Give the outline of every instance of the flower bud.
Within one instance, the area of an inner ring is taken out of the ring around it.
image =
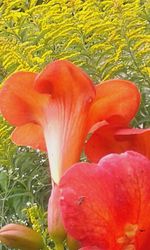
[[[40,235],[40,234],[25,226],[17,224],[9,224],[1,228],[0,233],[0,242],[7,245],[8,247],[13,248],[18,248],[22,250],[38,250],[42,249],[43,245],[43,241],[41,236]]]

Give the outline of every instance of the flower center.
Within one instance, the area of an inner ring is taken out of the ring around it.
[[[124,235],[118,238],[117,241],[118,244],[122,245],[123,249],[122,247],[122,250],[136,250],[135,245],[135,238],[138,231],[138,225],[136,224],[127,224],[125,227],[124,231]]]

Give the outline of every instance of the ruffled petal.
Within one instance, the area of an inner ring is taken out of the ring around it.
[[[96,86],[96,98],[91,107],[89,114],[89,127],[93,126],[96,123],[102,120],[105,120],[112,124],[123,125],[127,125],[133,118],[138,110],[140,102],[140,94],[137,88],[132,82],[125,80],[120,80],[114,79],[116,80],[109,80],[97,85]]]
[[[98,162],[100,158],[108,154],[113,153],[119,153],[124,152],[128,150],[133,150],[138,152],[150,158],[150,129],[137,129],[133,128],[119,129],[119,128],[108,125],[104,125],[99,128],[90,138],[85,145],[85,152],[88,158],[91,162]]]
[[[38,125],[33,123],[30,123],[23,125],[19,127],[16,127],[14,131],[12,133],[11,138],[14,143],[20,146],[30,146],[35,149],[40,149],[38,150],[46,151],[45,139],[44,138],[43,131],[40,125]]]
[[[96,246],[103,249],[119,250],[124,249],[130,249],[131,246],[138,250],[144,250],[143,246],[148,249],[150,242],[150,215],[150,162],[147,158],[135,152],[130,151],[120,155],[114,154],[109,155],[101,159],[97,166],[96,164],[80,163],[75,165],[67,171],[60,181],[61,197],[60,203],[65,227],[69,234],[81,243],[81,247],[90,246]]]
[[[3,86],[0,91],[0,109],[2,114],[9,123],[16,126],[19,126],[26,123],[31,122],[36,122],[40,120],[42,115],[42,109],[44,104],[48,102],[48,96],[44,95],[42,95],[33,89],[35,79],[37,75],[37,74],[29,72],[17,72],[10,76],[5,82]]]

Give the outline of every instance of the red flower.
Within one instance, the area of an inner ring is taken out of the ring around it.
[[[21,72],[15,73],[7,79],[0,93],[0,109],[2,114],[10,123],[16,127],[12,135],[12,140],[19,145],[26,145],[43,150],[47,148],[50,164],[52,177],[55,183],[58,183],[61,176],[67,168],[79,160],[85,139],[90,129],[100,121],[105,120],[113,124],[123,124],[127,125],[134,116],[138,108],[140,100],[140,95],[135,85],[128,81],[122,80],[111,80],[95,86],[89,77],[79,68],[67,61],[56,61],[48,65],[40,74],[28,72]]]
[[[77,240],[79,241],[83,249],[96,249],[96,248],[108,250],[146,250],[150,249],[150,166],[150,161],[142,155],[135,152],[130,151],[119,155],[117,154],[111,154],[102,158],[98,164],[80,163],[74,165],[65,173],[61,180],[59,185],[61,192],[60,204],[65,227],[68,233]]]
[[[86,154],[91,162],[98,162],[100,158],[108,154],[113,153],[119,153],[124,152],[128,150],[131,150],[136,151],[150,158],[150,144],[149,146],[150,138],[150,129],[127,128],[120,128],[106,124],[108,125],[105,124],[95,131],[86,144],[85,149]]]

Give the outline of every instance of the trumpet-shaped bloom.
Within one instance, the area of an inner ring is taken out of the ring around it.
[[[119,155],[120,154],[111,154],[102,158],[98,164],[82,163],[76,164],[66,171],[60,182],[59,187],[61,191],[60,204],[65,227],[68,233],[73,237],[80,242],[82,249],[129,250],[145,250],[150,248],[150,166],[150,162],[147,158],[140,154],[132,151],[128,151]]]
[[[124,152],[128,150],[131,150],[136,151],[150,158],[150,129],[127,128],[119,128],[108,124],[102,126],[93,133],[93,134],[87,142],[85,148],[85,150],[86,154],[91,162],[98,162],[100,158],[108,154],[113,153],[119,153]]]
[[[124,80],[111,80],[95,86],[92,81],[84,71],[67,61],[59,60],[47,65],[45,69],[39,74],[28,72],[21,72],[15,73],[7,79],[0,92],[0,109],[2,114],[8,122],[16,127],[12,135],[12,140],[19,145],[26,145],[43,150],[47,149],[49,158],[52,178],[57,184],[65,170],[80,159],[80,156],[87,133],[91,130],[94,125],[104,120],[111,123],[128,124],[137,112],[140,100],[140,95],[135,85],[128,81]]]

